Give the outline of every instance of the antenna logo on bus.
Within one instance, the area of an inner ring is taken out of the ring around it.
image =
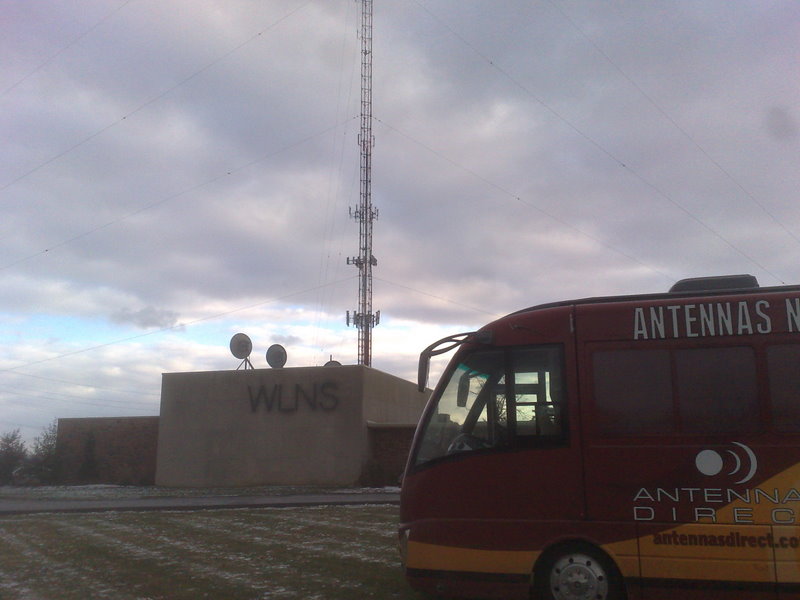
[[[747,445],[737,442],[732,442],[736,450],[728,449],[724,452],[733,458],[733,467],[726,475],[730,475],[743,474],[742,478],[735,482],[737,484],[742,484],[751,480],[755,475],[758,466],[758,462],[754,452]],[[722,454],[714,450],[706,449],[699,452],[695,459],[695,465],[700,473],[707,476],[717,476],[723,469],[725,460]]]
[[[731,442],[728,447],[722,446],[720,450],[704,449],[697,452],[694,462],[697,470],[702,476],[711,477],[721,476],[739,478],[731,487],[672,486],[640,487],[633,496],[633,520],[638,521],[654,521],[680,523],[776,524],[797,526],[800,522],[800,511],[797,504],[800,500],[800,489],[786,486],[793,484],[797,479],[797,472],[790,470],[783,476],[784,486],[776,479],[769,488],[755,487],[737,487],[752,481],[758,470],[758,461],[751,447],[739,442]]]

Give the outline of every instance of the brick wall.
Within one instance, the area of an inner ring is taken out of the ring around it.
[[[406,464],[416,425],[387,425],[368,423],[368,434],[370,453],[370,458],[365,468],[361,483],[372,486],[398,486]]]
[[[79,418],[58,420],[57,450],[59,465],[59,483],[69,485],[99,483],[125,485],[153,485],[155,480],[159,417],[120,417],[116,418]],[[403,473],[415,430],[415,425],[401,425],[368,423],[369,458],[363,470],[361,484],[372,486],[398,486]]]
[[[59,483],[71,485],[97,483],[128,485],[153,485],[155,480],[156,460],[159,417],[117,417],[113,418],[70,418],[58,420],[57,451],[59,466]]]

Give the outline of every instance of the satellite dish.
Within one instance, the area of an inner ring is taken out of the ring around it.
[[[266,356],[267,362],[271,368],[281,368],[286,364],[287,358],[287,354],[285,348],[278,344],[274,344],[267,349]]]
[[[238,359],[247,359],[252,351],[252,343],[250,337],[243,333],[237,333],[230,339],[230,350],[233,356]]]

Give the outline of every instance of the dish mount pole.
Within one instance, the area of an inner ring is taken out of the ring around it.
[[[358,309],[351,314],[347,311],[347,325],[353,324],[358,330],[358,365],[372,366],[372,329],[380,322],[380,310],[373,314],[372,299],[373,278],[371,269],[377,265],[377,260],[372,253],[373,231],[373,222],[378,216],[378,211],[372,207],[371,191],[372,149],[374,145],[374,137],[372,133],[372,26],[373,4],[372,0],[360,0],[362,8],[360,36],[361,40],[361,125],[358,143],[360,150],[360,201],[358,207],[349,209],[351,216],[359,222],[359,256],[347,258],[347,263],[355,265],[359,271],[359,296]]]

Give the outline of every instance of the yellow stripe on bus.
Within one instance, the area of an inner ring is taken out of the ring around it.
[[[603,545],[602,549],[612,557],[615,561],[619,570],[623,577],[640,577],[639,550],[639,546],[638,539],[634,538],[628,540],[624,540]]]
[[[773,536],[775,548],[776,572],[778,582],[783,583],[800,583],[800,529],[796,526],[773,526]]]
[[[606,544],[601,546],[614,560],[624,577],[718,581],[767,582],[800,582],[800,548],[778,547],[780,543],[798,530],[794,527],[771,527],[767,525],[677,524],[673,527],[640,537]],[[408,541],[407,568],[425,570],[524,575],[531,575],[541,551],[484,550]]]
[[[645,578],[718,581],[771,583],[775,581],[775,575],[774,564],[770,562],[754,562],[735,560],[712,559],[700,560],[688,558],[641,557],[641,574]]]
[[[762,525],[747,526],[702,524],[675,524],[675,527],[650,535],[640,537],[641,576],[647,578],[667,578],[718,581],[771,582],[776,581],[771,530],[770,526]]]
[[[511,574],[523,574],[528,575],[532,573],[533,566],[540,553],[536,551],[517,551],[483,550],[464,548],[409,541],[406,565],[408,568],[432,570]]]

